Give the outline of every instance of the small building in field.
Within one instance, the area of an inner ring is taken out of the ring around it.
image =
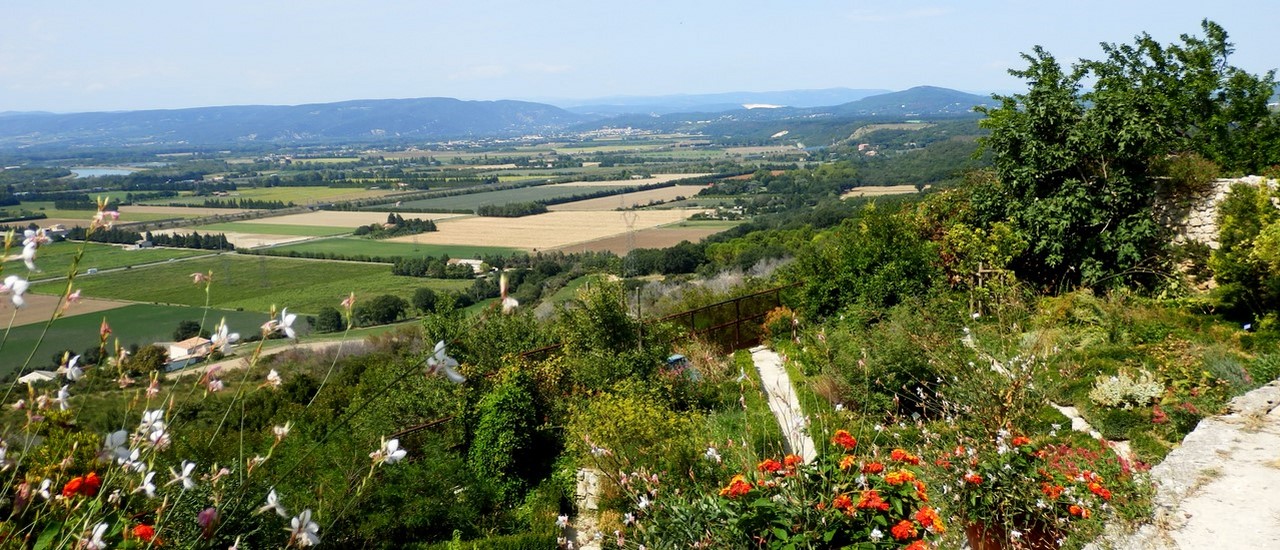
[[[448,265],[457,265],[461,264],[470,266],[476,275],[484,273],[484,263],[482,260],[474,259],[448,259]]]
[[[170,361],[176,361],[196,357],[203,357],[211,352],[211,341],[205,338],[196,336],[182,341],[173,343],[168,346],[168,353]]]

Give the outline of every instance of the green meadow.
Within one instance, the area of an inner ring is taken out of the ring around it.
[[[503,247],[392,242],[351,237],[323,239],[271,248],[272,254],[287,254],[292,251],[311,254],[333,254],[337,256],[358,256],[362,255],[388,258],[395,257],[441,257],[446,255],[452,258],[474,258],[484,255],[510,255],[524,252],[518,249]]]

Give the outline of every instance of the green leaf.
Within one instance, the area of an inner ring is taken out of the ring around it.
[[[63,524],[60,522],[53,522],[46,526],[37,539],[33,550],[46,550],[52,547],[62,528]]]

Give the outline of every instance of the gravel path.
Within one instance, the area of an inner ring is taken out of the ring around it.
[[[807,420],[799,404],[796,393],[777,353],[763,346],[758,346],[750,350],[754,364],[760,375],[769,406],[779,423],[786,438],[785,442],[787,452],[801,456],[807,463],[816,459],[815,445],[807,432]]]
[[[1155,519],[1134,533],[1110,533],[1087,548],[1093,550],[1184,550],[1217,548],[1262,549],[1280,549],[1280,380],[1233,399],[1228,414],[1203,420],[1162,463],[1152,468],[1151,474],[1157,486]]]

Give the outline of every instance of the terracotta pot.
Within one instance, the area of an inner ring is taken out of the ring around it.
[[[1021,536],[1016,543],[1012,539],[1009,532],[1003,526],[993,526],[981,521],[966,524],[965,533],[972,550],[1056,550],[1061,547],[1058,543],[1061,534],[1056,531],[1040,526],[1027,527],[1018,529]]]

